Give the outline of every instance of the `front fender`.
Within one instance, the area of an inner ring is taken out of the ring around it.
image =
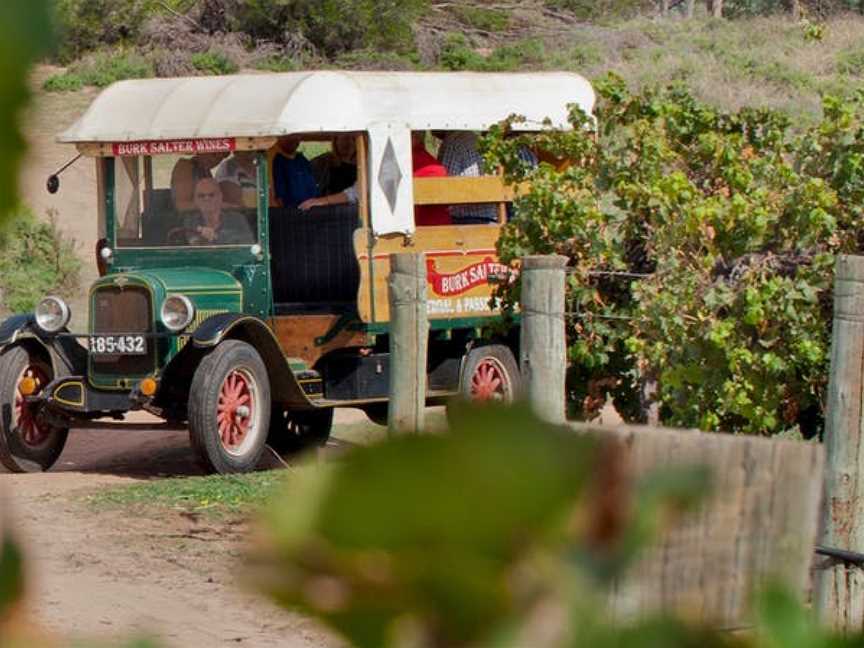
[[[239,339],[251,344],[259,353],[267,369],[274,402],[281,402],[297,407],[314,407],[300,385],[277,339],[268,325],[263,321],[253,316],[235,313],[222,313],[210,317],[200,324],[192,335],[192,343],[196,348],[204,350],[212,348],[227,339]]]
[[[0,324],[0,347],[16,342],[22,331],[29,329],[35,322],[34,314],[17,314],[11,316]]]
[[[14,344],[24,345],[39,353],[50,362],[55,376],[66,375],[86,372],[86,350],[71,336],[57,336],[44,334],[37,328],[33,314],[19,314],[9,317],[0,324],[0,350],[7,346]]]

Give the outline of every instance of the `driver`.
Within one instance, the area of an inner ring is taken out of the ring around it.
[[[202,178],[195,183],[193,199],[197,212],[189,215],[185,228],[188,242],[194,245],[219,244],[231,244],[254,243],[255,235],[244,214],[223,210],[223,196],[218,182],[212,178]]]

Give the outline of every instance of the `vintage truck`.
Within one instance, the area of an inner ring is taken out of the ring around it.
[[[595,99],[590,84],[576,74],[385,73],[317,71],[301,73],[123,81],[103,90],[83,116],[58,139],[95,160],[101,241],[97,259],[104,273],[89,289],[89,331],[69,331],[70,307],[57,296],[46,296],[31,314],[14,315],[0,325],[0,461],[13,472],[47,470],[58,460],[70,429],[87,427],[108,416],[121,428],[125,412],[145,409],[173,425],[188,425],[191,445],[207,470],[223,473],[253,470],[267,444],[281,452],[329,436],[335,407],[360,407],[375,421],[386,421],[389,376],[387,279],[390,253],[425,251],[427,259],[429,303],[428,404],[440,404],[455,396],[511,399],[520,387],[514,338],[484,335],[496,313],[490,310],[491,275],[501,274],[495,247],[513,193],[496,174],[473,177],[412,177],[412,131],[481,132],[513,114],[526,117],[514,129],[568,128],[568,104],[577,103],[590,114]],[[291,135],[307,150],[325,150],[335,136],[351,136],[356,152],[356,201],[303,210],[279,200],[274,190],[274,168],[283,137]],[[223,202],[221,221],[235,223],[232,236],[204,238],[200,213],[191,221],[179,178],[183,166],[203,191],[190,198]],[[494,205],[494,223],[416,225],[415,205]],[[231,156],[250,168],[241,196],[229,209],[204,178],[220,175],[210,165]]]

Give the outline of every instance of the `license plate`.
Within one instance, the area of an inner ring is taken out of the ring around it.
[[[142,355],[147,353],[145,336],[137,335],[126,335],[124,336],[94,336],[90,338],[89,347],[90,353],[94,354],[117,355],[115,354],[132,355]]]

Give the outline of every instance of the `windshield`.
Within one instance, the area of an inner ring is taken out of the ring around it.
[[[125,157],[115,157],[114,178],[114,225],[117,247],[219,247],[251,244],[257,242],[258,155],[252,151],[237,151],[229,156],[225,153],[208,153],[188,156],[168,155]]]

